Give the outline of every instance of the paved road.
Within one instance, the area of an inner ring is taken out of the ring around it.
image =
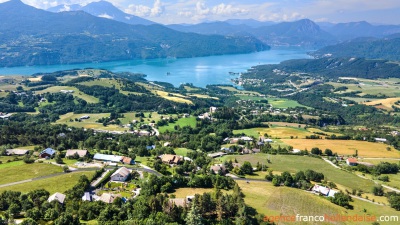
[[[138,164],[144,168],[137,168],[137,170],[146,172],[151,173],[159,177],[164,175],[156,171],[149,167],[142,164]]]
[[[100,177],[91,183],[92,188],[93,187],[96,187],[96,185],[110,172],[107,170],[105,171],[104,171]]]

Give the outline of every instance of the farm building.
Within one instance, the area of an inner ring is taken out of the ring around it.
[[[358,162],[356,158],[350,158],[346,159],[346,164],[350,166],[357,166],[358,164]]]
[[[387,142],[387,139],[383,138],[375,138],[375,141],[378,142]]]
[[[80,159],[81,158],[85,157],[88,153],[88,151],[86,150],[82,150],[74,149],[72,150],[67,150],[66,153],[65,157],[71,157],[75,156],[75,154],[79,155]]]
[[[55,150],[51,148],[48,148],[44,150],[39,154],[40,159],[41,158],[49,158],[53,156],[55,156],[53,155],[57,152]]]
[[[240,138],[242,141],[249,142],[253,141],[253,138],[247,137],[248,136],[244,136]]]
[[[120,168],[111,175],[111,181],[126,181],[128,178],[130,174],[130,172],[126,167],[122,167]]]
[[[212,153],[208,154],[208,157],[214,158],[221,157],[225,155],[227,155],[227,153],[221,152],[215,152],[217,153]]]
[[[92,194],[91,196],[90,192],[84,192],[84,195],[82,197],[82,201],[92,201]]]
[[[85,115],[80,117],[81,121],[83,119],[89,119],[91,117],[89,115]]]
[[[135,162],[132,158],[128,157],[122,157],[121,163],[122,162],[123,164],[132,165],[130,164],[135,164]]]
[[[48,202],[57,201],[62,204],[64,203],[66,196],[66,195],[56,192],[57,193],[52,194],[54,195],[49,196],[48,201]]]
[[[109,162],[114,162],[118,163],[122,161],[123,156],[109,155],[104,154],[96,153],[93,158],[95,160]]]
[[[6,155],[20,155],[20,156],[29,154],[29,150],[17,149],[7,149],[6,151]]]

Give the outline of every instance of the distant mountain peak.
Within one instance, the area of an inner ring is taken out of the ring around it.
[[[156,24],[155,22],[135,16],[135,15],[128,14],[124,12],[115,6],[111,3],[103,0],[101,1],[92,2],[83,6],[78,4],[68,5],[60,5],[47,9],[47,11],[55,12],[70,11],[77,11],[81,10],[95,16],[104,18],[111,19],[121,22],[134,25],[149,25]]]

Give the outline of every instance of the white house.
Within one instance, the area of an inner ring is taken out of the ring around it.
[[[120,168],[111,175],[111,181],[125,181],[128,177],[130,173],[130,172],[126,167],[122,167]]]
[[[66,195],[56,192],[57,193],[55,193],[48,198],[48,202],[57,201],[62,204],[64,203],[66,196]]]
[[[347,158],[346,160],[346,164],[350,166],[357,166],[358,164],[358,162],[356,158]]]

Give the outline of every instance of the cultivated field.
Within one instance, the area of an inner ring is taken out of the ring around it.
[[[89,103],[98,103],[99,101],[99,99],[93,96],[89,95],[86,94],[80,91],[75,87],[65,86],[53,86],[40,91],[35,92],[38,94],[51,93],[58,93],[62,90],[72,90],[75,92],[71,93],[74,96],[82,99]]]
[[[297,149],[305,150],[306,149],[310,151],[313,147],[317,147],[323,150],[327,149],[331,149],[335,154],[335,152],[341,155],[353,155],[358,149],[358,156],[361,157],[384,158],[396,158],[400,157],[400,152],[396,150],[387,151],[388,145],[381,143],[376,143],[363,141],[347,140],[344,141],[342,140],[312,139],[314,140],[309,139],[305,140],[297,139],[284,139],[283,142]]]
[[[234,130],[233,132],[234,134],[238,134],[243,133],[248,136],[252,136],[257,138],[266,134],[271,138],[289,138],[293,137],[304,138],[307,136],[312,135],[312,133],[308,131],[303,128],[285,127],[274,127],[270,128],[255,128],[239,130]]]
[[[178,94],[169,93],[164,91],[151,91],[154,93],[159,96],[168,100],[180,103],[184,103],[191,104],[192,106],[193,102],[191,100],[187,99],[186,98],[185,96]]]
[[[396,102],[400,101],[400,98],[388,98],[386,99],[375,100],[373,101],[363,103],[363,104],[371,106],[375,106],[388,111],[393,111],[392,105],[393,106],[394,106]],[[400,108],[400,106],[396,106],[399,108]]]

